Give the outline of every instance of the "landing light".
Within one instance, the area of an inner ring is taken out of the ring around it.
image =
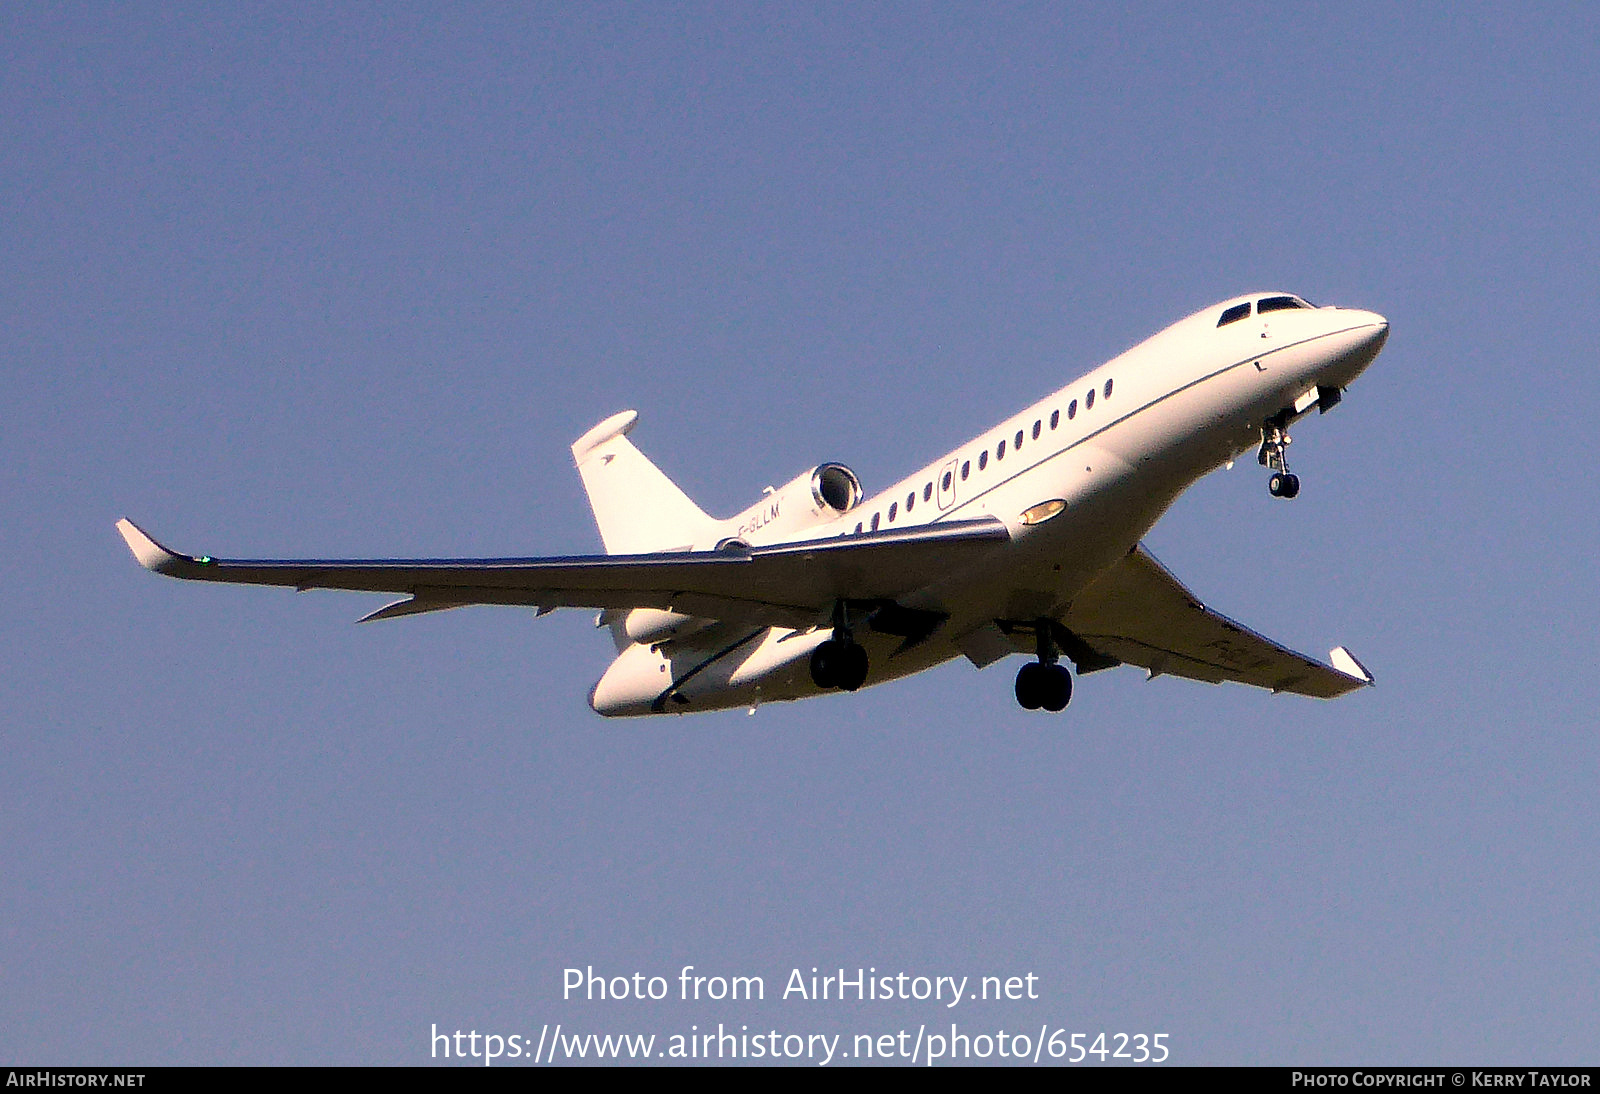
[[[1068,503],[1061,499],[1052,499],[1033,506],[1023,512],[1020,519],[1022,524],[1028,526],[1041,524],[1058,515],[1066,509]]]

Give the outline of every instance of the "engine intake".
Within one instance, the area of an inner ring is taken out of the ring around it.
[[[862,487],[856,475],[846,466],[835,462],[817,466],[811,473],[811,489],[813,498],[818,507],[826,507],[839,514],[849,511],[862,500]]]
[[[724,541],[736,540],[748,543],[771,540],[776,536],[829,522],[858,505],[864,496],[859,480],[853,471],[840,463],[825,463],[806,471],[780,488],[770,491],[760,502],[726,522]]]

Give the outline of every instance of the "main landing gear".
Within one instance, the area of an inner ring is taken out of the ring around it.
[[[1281,412],[1266,420],[1262,428],[1262,443],[1258,455],[1258,463],[1273,470],[1268,482],[1268,491],[1274,498],[1292,499],[1298,495],[1300,487],[1299,477],[1289,471],[1286,458],[1286,448],[1292,442],[1288,432],[1289,412]]]
[[[839,689],[852,692],[863,686],[869,671],[869,658],[864,648],[854,641],[852,633],[848,626],[845,606],[841,602],[835,610],[833,635],[814,649],[810,659],[810,672],[814,684],[821,689]]]
[[[1051,633],[1049,621],[1043,619],[1036,625],[1038,660],[1022,666],[1016,678],[1015,692],[1018,703],[1026,710],[1063,711],[1071,700],[1072,680],[1069,670],[1058,662],[1058,655]]]

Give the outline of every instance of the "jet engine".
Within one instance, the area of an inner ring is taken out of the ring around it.
[[[828,522],[855,507],[862,500],[863,492],[856,474],[842,464],[826,463],[808,470],[780,488],[770,489],[761,502],[722,523],[719,545],[767,543]],[[619,652],[634,644],[652,647],[683,640],[715,624],[717,620],[692,616],[675,611],[643,607],[602,612],[596,621],[596,626],[610,627]]]
[[[725,538],[750,543],[769,542],[786,534],[829,522],[852,509],[862,500],[863,492],[858,478],[848,467],[837,463],[824,463],[803,473],[780,488],[771,489],[760,502],[725,522]]]
[[[715,620],[703,619],[668,610],[639,608],[628,611],[622,622],[623,632],[631,642],[649,645],[687,636],[712,624]]]

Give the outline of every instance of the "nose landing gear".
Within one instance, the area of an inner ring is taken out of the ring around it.
[[[1072,690],[1072,678],[1067,668],[1060,664],[1048,620],[1040,620],[1036,625],[1038,660],[1022,666],[1016,678],[1015,692],[1018,703],[1026,710],[1063,711],[1070,701]]]
[[[1269,495],[1290,500],[1298,495],[1300,487],[1299,477],[1288,470],[1286,450],[1291,441],[1288,431],[1290,413],[1285,411],[1275,415],[1264,423],[1262,429],[1262,443],[1258,455],[1258,463],[1262,466],[1273,470],[1268,482]]]

